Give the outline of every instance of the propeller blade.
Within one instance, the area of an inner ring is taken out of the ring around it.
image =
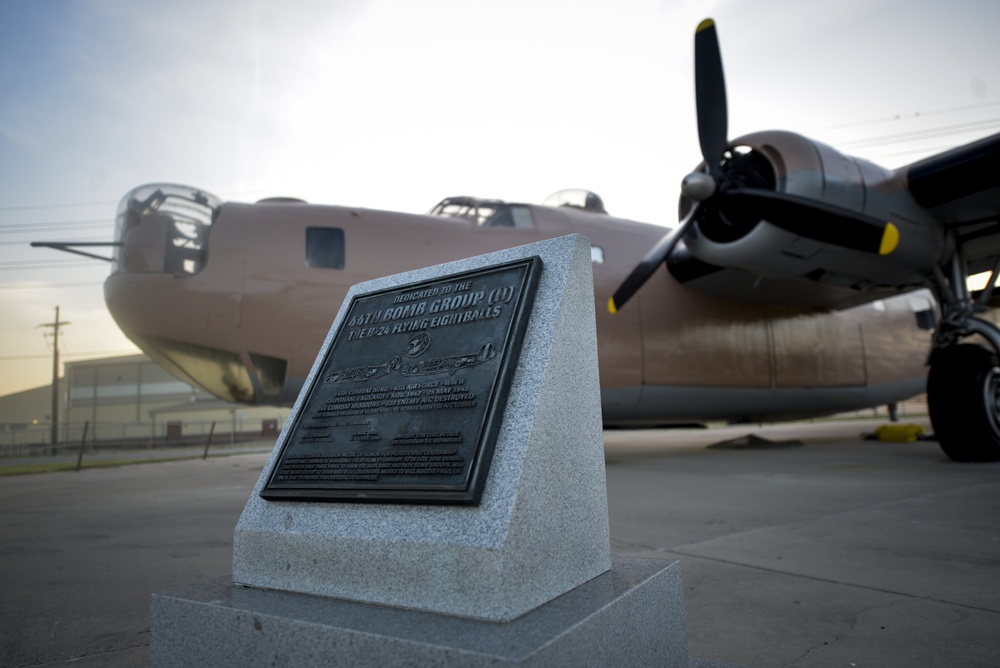
[[[698,131],[702,156],[711,175],[717,178],[722,175],[720,164],[728,141],[728,114],[724,76],[717,32],[713,19],[706,19],[697,26],[695,38],[695,84]]]
[[[664,261],[686,232],[695,219],[699,207],[695,205],[678,227],[666,233],[633,270],[608,301],[608,311],[614,315],[645,283]]]
[[[794,234],[818,241],[858,251],[886,256],[894,251],[899,242],[899,229],[892,223],[818,200],[802,198],[791,194],[752,188],[734,188],[718,194],[715,201],[723,212],[730,208],[737,208],[742,212],[748,212]]]

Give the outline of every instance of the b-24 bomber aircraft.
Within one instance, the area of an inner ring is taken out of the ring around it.
[[[538,205],[459,197],[444,199],[427,216],[309,203],[283,197],[250,204],[223,201],[199,189],[169,184],[145,185],[128,192],[118,208],[111,274],[105,283],[106,304],[122,331],[149,356],[185,380],[231,402],[289,405],[294,402],[349,286],[365,280],[573,233],[585,235],[592,245],[603,418],[606,426],[660,425],[673,422],[775,420],[824,415],[899,401],[926,390],[933,428],[944,451],[955,461],[1000,460],[1000,328],[984,316],[1000,271],[1000,134],[989,137],[891,171],[790,132],[769,131],[728,139],[725,84],[715,24],[706,19],[695,34],[696,106],[702,161],[681,185],[679,226],[665,234],[662,227],[611,217],[594,193],[566,190]],[[979,295],[969,294],[968,275],[992,270],[988,287]],[[79,253],[87,243],[44,244]]]

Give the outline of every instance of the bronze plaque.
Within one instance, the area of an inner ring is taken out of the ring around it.
[[[342,501],[478,504],[490,465],[511,382],[541,271],[542,260],[536,257],[354,297],[294,420],[261,496],[269,500]]]

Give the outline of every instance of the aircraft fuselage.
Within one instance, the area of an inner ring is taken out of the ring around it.
[[[703,294],[681,284],[662,266],[632,302],[612,316],[605,307],[609,297],[646,250],[663,235],[663,228],[578,209],[512,204],[513,217],[496,226],[467,218],[405,214],[348,207],[310,205],[289,201],[267,201],[255,204],[220,203],[202,229],[177,224],[178,217],[147,207],[118,225],[122,245],[104,289],[108,308],[123,331],[144,351],[180,377],[232,402],[291,405],[350,286],[362,281],[573,233],[583,234],[592,244],[596,312],[604,419],[606,425],[661,424],[673,421],[774,419],[834,413],[900,400],[923,391],[931,332],[921,327],[917,314],[932,308],[929,293],[913,293],[834,312],[740,303]]]

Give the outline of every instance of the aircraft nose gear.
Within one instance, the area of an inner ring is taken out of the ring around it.
[[[1000,273],[1000,261],[995,267],[987,289],[974,301],[966,286],[967,273],[963,255],[958,251],[953,259],[951,280],[945,280],[941,272],[937,273],[936,293],[942,309],[942,318],[935,333],[927,383],[927,398],[931,421],[940,446],[953,461],[976,462],[1000,460],[1000,352],[1000,329],[995,323],[976,317],[975,313],[984,311],[995,281]],[[959,339],[979,333],[994,350],[975,344],[959,343]]]

